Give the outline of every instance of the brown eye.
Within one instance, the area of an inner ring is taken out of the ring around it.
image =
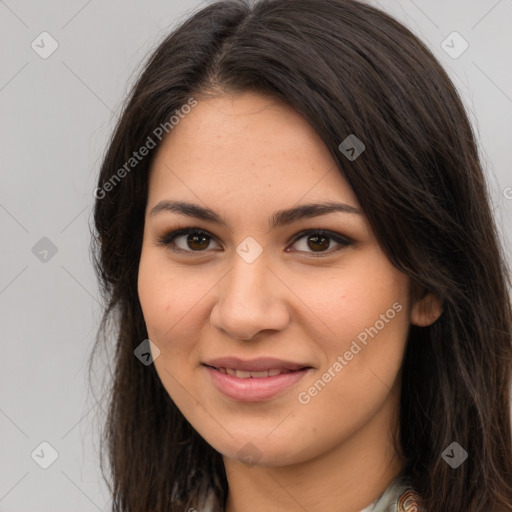
[[[209,237],[202,234],[189,234],[186,239],[186,242],[191,249],[198,250],[202,250],[207,248],[209,244]]]
[[[312,256],[327,256],[339,251],[344,248],[353,244],[353,241],[337,233],[323,230],[310,230],[302,232],[295,236],[295,240],[292,245],[303,245],[297,250]],[[211,248],[210,243],[214,241],[214,237],[205,231],[195,228],[185,228],[168,233],[156,241],[158,245],[166,247],[175,252],[180,253],[186,253],[190,254],[204,252]]]
[[[188,228],[175,231],[163,236],[162,238],[157,241],[158,245],[167,247],[176,252],[186,253],[203,252],[208,249],[213,237],[204,231],[192,228]]]
[[[323,235],[318,236],[316,235],[310,235],[307,237],[308,243],[308,247],[315,251],[322,251],[328,249],[329,245],[329,238]]]
[[[338,234],[323,230],[308,230],[297,235],[294,242],[294,245],[299,245],[299,252],[303,252],[311,254],[315,256],[317,255],[321,256],[325,254],[329,255],[353,244],[353,241]],[[331,250],[331,242],[338,246]]]

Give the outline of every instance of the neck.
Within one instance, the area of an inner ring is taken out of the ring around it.
[[[229,488],[225,512],[231,512],[280,512],[284,510],[292,512],[348,512],[361,511],[381,496],[390,483],[403,469],[405,461],[398,456],[392,444],[389,427],[397,416],[396,405],[386,404],[368,422],[348,438],[341,441],[337,446],[329,447],[320,456],[297,464],[278,466],[247,466],[237,460],[224,457],[224,461]],[[389,397],[391,401],[394,393],[390,393]]]

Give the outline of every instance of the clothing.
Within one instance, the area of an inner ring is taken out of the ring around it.
[[[415,491],[407,475],[401,473],[390,483],[382,495],[376,500],[359,512],[427,512],[421,507],[419,502],[420,498],[419,494]],[[203,512],[222,512],[215,498],[213,492],[209,491],[202,495],[199,511]]]
[[[389,485],[380,497],[360,512],[425,512],[425,509],[420,506],[419,502],[420,498],[419,494],[415,491],[408,477],[403,474],[399,474]]]

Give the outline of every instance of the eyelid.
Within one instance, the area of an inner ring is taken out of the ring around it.
[[[301,231],[293,236],[291,242],[287,245],[294,244],[299,240],[310,234],[317,234],[322,235],[332,240],[338,244],[338,248],[332,248],[325,251],[314,252],[302,251],[293,251],[295,252],[308,254],[309,256],[316,257],[328,256],[338,252],[344,248],[352,245],[356,242],[348,237],[339,233],[330,230],[318,228],[310,228]],[[168,232],[156,239],[156,245],[167,248],[176,253],[194,255],[198,255],[202,253],[206,253],[208,249],[201,251],[186,250],[179,248],[171,247],[175,239],[181,236],[189,234],[200,234],[205,235],[209,238],[219,243],[214,235],[204,229],[196,227],[191,227],[187,228],[180,228]]]
[[[162,246],[171,250],[177,253],[188,253],[192,254],[196,253],[198,254],[207,252],[207,250],[201,251],[184,250],[176,247],[171,247],[175,239],[181,236],[191,234],[200,234],[205,235],[211,239],[216,241],[216,237],[210,233],[206,230],[200,228],[194,227],[188,228],[180,228],[165,233],[160,237],[156,237],[156,243],[158,246]]]
[[[327,237],[333,240],[342,245],[348,246],[354,243],[354,241],[348,237],[336,232],[330,230],[319,228],[308,228],[297,233],[292,239],[292,244],[296,242],[307,235],[312,234],[319,234]],[[328,253],[326,251],[324,254]]]

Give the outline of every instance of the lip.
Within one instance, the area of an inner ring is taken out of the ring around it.
[[[270,357],[263,357],[255,359],[245,360],[235,357],[230,356],[228,357],[218,358],[203,362],[204,365],[210,366],[216,368],[230,368],[248,371],[260,371],[272,369],[277,369],[293,371],[311,367],[312,366],[305,363],[298,363]]]
[[[234,400],[245,402],[260,402],[269,400],[293,386],[309,372],[313,367],[302,364],[289,362],[273,358],[262,358],[244,361],[237,358],[230,357],[213,360],[202,364],[209,374],[215,388],[225,395]],[[272,369],[288,370],[289,371],[275,376],[242,378],[232,375],[222,373],[216,368],[231,368],[248,371],[260,371]]]

